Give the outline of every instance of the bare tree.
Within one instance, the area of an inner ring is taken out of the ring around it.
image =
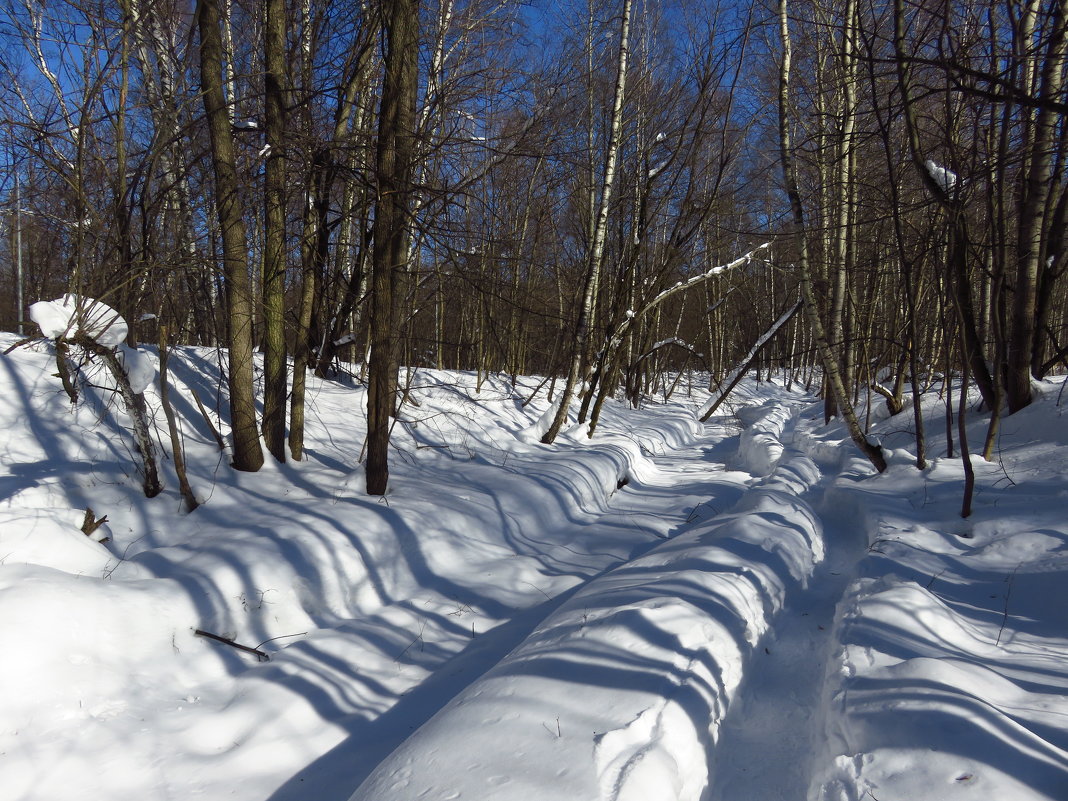
[[[286,65],[286,12],[284,0],[269,0],[265,3],[264,46],[264,122],[266,159],[264,181],[264,235],[263,268],[264,347],[263,436],[268,451],[280,462],[285,462],[285,416],[287,392],[287,352],[284,325],[286,258],[287,243],[286,232],[286,105],[287,70]]]
[[[629,55],[632,0],[623,0],[620,22],[619,47],[611,118],[600,193],[596,206],[591,239],[587,256],[585,279],[572,348],[569,370],[552,423],[541,439],[544,444],[553,444],[566,420],[573,392],[582,371],[603,261],[609,211],[623,126],[623,108]]]
[[[1038,294],[1046,253],[1047,204],[1053,179],[1054,148],[1061,115],[1045,104],[1027,122],[1027,163],[1019,215],[1019,240],[1011,325],[1007,350],[1007,397],[1010,414],[1031,403],[1031,378],[1038,338],[1044,335],[1038,315]],[[1058,0],[1053,6],[1053,14],[1048,26],[1046,50],[1041,64],[1037,92],[1038,98],[1053,100],[1059,96],[1063,85],[1066,56],[1068,52],[1068,1]],[[1047,254],[1055,259],[1059,254]]]
[[[797,181],[790,127],[790,85],[792,53],[787,0],[779,0],[779,25],[783,50],[780,65],[778,98],[780,155],[784,184],[790,203],[792,217],[794,245],[796,249],[805,314],[820,356],[827,382],[854,442],[879,472],[886,471],[887,465],[881,447],[869,441],[862,430],[842,378],[838,356],[833,350],[828,339],[815,294],[809,264],[804,212]]]

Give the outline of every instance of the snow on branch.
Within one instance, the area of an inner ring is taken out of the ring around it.
[[[95,341],[105,347],[114,349],[126,340],[128,333],[128,324],[117,311],[100,301],[73,294],[66,294],[56,300],[36,302],[30,306],[29,313],[31,320],[37,324],[45,337],[52,339],[64,338],[71,339],[84,336]]]
[[[50,301],[40,301],[29,306],[30,319],[37,324],[45,337],[56,340],[64,340],[90,346],[90,350],[100,349],[114,353],[135,395],[142,393],[152,381],[155,375],[155,367],[145,352],[125,345],[129,330],[127,322],[116,310],[101,301],[73,294],[66,294],[60,298]]]
[[[924,165],[928,174],[932,179],[945,194],[950,197],[955,196],[960,183],[958,176],[953,172],[942,166],[930,159],[927,159]]]
[[[703,354],[698,351],[695,346],[677,337],[672,337],[657,342],[635,360],[635,364],[649,357],[660,349],[669,346],[676,346],[688,351],[699,359],[703,359]]]
[[[63,297],[50,301],[40,301],[30,305],[29,314],[45,336],[55,341],[59,374],[66,390],[74,403],[77,396],[65,364],[68,345],[73,345],[100,359],[111,374],[131,420],[138,451],[142,458],[144,492],[147,497],[154,497],[164,489],[158,474],[150,427],[143,393],[155,377],[155,365],[145,352],[124,344],[129,331],[127,322],[117,311],[100,301],[67,293]]]
[[[772,243],[768,242],[761,245],[737,259],[725,264],[718,265],[700,274],[693,276],[685,281],[681,281],[662,291],[645,305],[638,314],[639,316],[657,305],[671,295],[723,273],[750,263],[758,252],[769,248]]]
[[[766,242],[733,261],[713,267],[684,281],[680,281],[657,294],[637,311],[629,310],[625,312],[625,319],[614,334],[609,338],[605,345],[605,349],[610,352],[618,347],[635,321],[639,319],[671,296],[730,270],[747,265],[752,262],[759,252],[770,248],[771,242]]]

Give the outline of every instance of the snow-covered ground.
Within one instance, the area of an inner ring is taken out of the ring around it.
[[[393,441],[391,491],[383,500],[365,496],[358,464],[364,433],[362,389],[309,379],[307,461],[236,474],[195,404],[194,391],[224,432],[219,352],[179,348],[171,355],[173,394],[200,509],[184,514],[170,460],[163,463],[164,494],[144,499],[127,418],[101,371],[90,372],[74,409],[59,383],[51,344],[41,342],[0,357],[4,443],[0,448],[0,800],[241,798],[247,801],[469,799],[592,801],[980,798],[1068,799],[1068,399],[1050,382],[1035,405],[1003,422],[996,464],[977,463],[979,481],[973,517],[960,519],[960,459],[946,459],[940,401],[929,398],[932,465],[922,473],[910,465],[909,413],[880,421],[873,429],[891,451],[889,472],[876,477],[809,395],[746,379],[707,425],[695,419],[708,394],[684,378],[674,395],[634,410],[610,406],[593,442],[573,430],[548,447],[537,442],[552,409],[536,381],[488,378],[477,393],[475,375],[419,371]],[[89,507],[109,521],[90,538],[79,530]],[[198,630],[259,650],[265,658],[200,635]],[[155,385],[145,395],[164,433]],[[985,420],[975,412],[972,441],[981,441]]]

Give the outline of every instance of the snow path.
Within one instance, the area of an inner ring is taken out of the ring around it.
[[[837,609],[866,552],[867,538],[862,526],[824,503],[826,488],[834,476],[826,476],[805,497],[821,513],[827,556],[815,571],[807,588],[797,587],[748,662],[743,684],[723,723],[720,738],[710,760],[711,785],[703,797],[704,801],[798,801],[811,782],[816,763],[823,755],[819,735],[824,730],[825,686],[826,672],[838,646],[834,623]]]
[[[754,479],[749,472],[726,469],[724,462],[739,451],[740,431],[730,422],[705,427],[699,438],[664,451],[639,431],[634,434],[648,460],[638,476],[628,476],[628,483],[613,494],[609,505],[599,517],[575,530],[575,537],[598,540],[623,530],[645,532],[645,542],[632,552],[629,559],[619,561],[553,597],[531,607],[475,637],[467,647],[433,669],[428,678],[404,693],[389,709],[371,720],[359,715],[347,720],[345,741],[301,771],[270,797],[270,801],[302,801],[310,796],[325,801],[345,798],[401,743],[524,642],[555,612],[592,583],[606,578],[693,526],[712,519],[735,503]],[[551,716],[536,724],[536,734],[543,736],[560,722]],[[554,540],[546,530],[538,536]]]
[[[734,460],[759,475],[731,473],[684,452],[662,463],[670,480],[660,503],[645,491],[633,491],[644,514],[671,515],[679,522],[669,539],[588,582],[549,615],[516,649],[468,686],[377,766],[351,798],[372,801],[465,797],[517,801],[534,797],[634,801],[653,798],[698,801],[707,784],[707,757],[754,648],[794,585],[804,585],[823,553],[820,521],[800,497],[820,476],[814,464],[799,453],[785,451],[780,440],[794,413],[782,398],[738,413],[747,428],[738,439]],[[735,503],[726,511],[710,485],[725,479],[734,483]],[[689,512],[677,499],[700,498],[702,492],[712,514]]]

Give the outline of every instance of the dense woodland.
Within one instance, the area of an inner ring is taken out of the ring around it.
[[[963,380],[995,414],[986,442],[971,446],[989,456],[999,420],[1031,402],[1031,380],[1068,366],[1068,208],[1067,0],[891,0],[780,0],[779,5],[705,0],[510,2],[506,0],[197,0],[4,0],[0,18],[0,218],[3,227],[1,327],[12,331],[25,322],[28,303],[72,293],[102,300],[123,314],[141,343],[219,345],[228,355],[234,466],[255,471],[268,451],[277,459],[301,458],[304,377],[309,370],[329,378],[351,368],[368,387],[368,491],[385,492],[390,417],[405,399],[405,375],[422,366],[543,377],[560,404],[544,441],[552,442],[569,412],[594,422],[605,397],[669,391],[673,375],[696,368],[722,381],[772,328],[777,331],[752,364],[822,390],[829,414],[845,414],[860,446],[880,470],[883,456],[864,436],[866,387],[901,412],[910,392]],[[263,412],[254,404],[252,352],[264,352]],[[925,463],[922,422],[916,413],[918,463]]]

